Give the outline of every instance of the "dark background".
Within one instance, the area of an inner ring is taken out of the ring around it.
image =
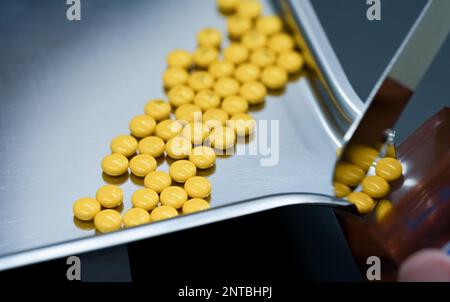
[[[127,281],[132,280],[156,286],[183,285],[187,282],[201,287],[207,284],[220,285],[227,282],[252,285],[285,283],[294,287],[297,281],[364,281],[353,261],[350,252],[332,211],[328,209],[299,206],[292,206],[201,227],[119,247],[82,255],[82,272],[84,281]],[[366,98],[424,5],[426,0],[382,0],[382,21],[370,22],[366,19],[366,0],[313,0],[316,10],[342,65],[355,89],[362,99]],[[450,41],[447,41],[401,118],[397,126],[399,144],[424,121],[444,106],[450,104],[449,76],[450,72]],[[66,263],[63,259],[2,273],[2,277],[9,280],[65,281]]]

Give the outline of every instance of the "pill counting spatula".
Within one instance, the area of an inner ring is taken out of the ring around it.
[[[133,17],[139,28],[150,29],[139,36],[133,28],[124,27],[123,22],[108,23],[108,30],[100,31],[116,42],[115,28],[130,40],[115,46],[119,52],[109,52],[91,41],[89,57],[77,57],[77,52],[58,63],[58,69],[53,68],[46,79],[45,69],[36,52],[28,54],[28,66],[35,67],[43,77],[35,77],[29,85],[36,88],[27,94],[17,91],[13,76],[1,80],[0,96],[13,104],[2,109],[0,120],[5,121],[4,133],[22,127],[21,120],[13,117],[16,111],[25,111],[26,99],[46,107],[45,101],[54,100],[51,112],[33,123],[33,138],[15,132],[13,143],[0,148],[8,156],[1,163],[8,166],[8,175],[0,179],[1,200],[15,200],[0,206],[0,270],[112,246],[286,205],[299,204],[313,204],[342,208],[356,213],[354,206],[345,201],[333,198],[332,183],[337,148],[344,147],[361,131],[380,132],[392,127],[392,123],[379,125],[374,131],[371,123],[365,121],[376,106],[378,97],[364,104],[352,89],[324,33],[309,0],[276,1],[280,14],[297,34],[309,67],[308,75],[291,84],[282,97],[269,97],[264,108],[253,114],[260,121],[258,135],[264,134],[263,127],[270,129],[270,147],[255,155],[235,156],[218,160],[215,170],[204,172],[212,182],[214,190],[211,200],[211,210],[100,236],[81,230],[89,226],[74,226],[71,210],[72,201],[81,194],[93,193],[102,183],[98,182],[99,175],[88,172],[96,169],[101,158],[108,150],[96,150],[99,143],[98,137],[104,137],[103,145],[120,130],[102,122],[101,127],[92,127],[91,121],[97,120],[98,116],[90,116],[82,108],[90,108],[89,112],[107,112],[116,125],[123,117],[124,125],[142,104],[132,106],[126,100],[124,106],[117,98],[142,99],[131,87],[136,87],[139,77],[143,78],[145,87],[154,82],[151,91],[160,91],[160,75],[166,66],[154,64],[148,57],[150,53],[162,61],[167,50],[191,43],[197,29],[185,28],[186,33],[176,41],[147,42],[150,36],[179,36],[179,29],[166,15],[159,17],[160,10],[171,11],[175,6],[179,11],[180,1],[149,2],[138,2]],[[413,43],[421,32],[436,22],[441,22],[441,28],[448,29],[448,24],[441,20],[441,12],[449,11],[448,2],[435,0],[428,4],[377,86],[374,96],[382,96],[392,79],[409,89],[405,95],[409,97],[443,41],[446,31],[420,35],[427,37],[427,49],[417,52],[421,43]],[[183,6],[184,16],[176,15],[180,22],[191,23],[189,16],[208,9],[202,20],[206,26],[224,27],[221,18],[213,15],[213,0],[203,4],[190,3]],[[59,91],[54,82],[67,78],[70,84],[77,83],[77,90],[72,93]],[[416,64],[417,70],[407,72],[409,57],[419,53],[424,60],[424,64]],[[55,152],[43,147],[54,141],[54,137],[71,137]],[[85,79],[87,69],[92,78],[103,79],[112,89],[101,89]],[[132,184],[123,184],[125,195],[129,197],[139,184],[131,176]],[[127,69],[127,65],[139,66],[148,61],[152,62],[140,73],[136,69]],[[59,121],[56,117],[67,116],[66,127],[58,132]],[[263,145],[258,138],[247,144],[259,151]],[[30,166],[27,150],[34,150],[32,155],[40,161]],[[122,54],[132,52],[133,56],[126,65],[122,64]],[[83,123],[70,124],[70,112],[74,120],[84,117]],[[97,67],[83,69],[80,64],[92,57],[87,63]],[[141,52],[127,47],[138,41]],[[80,149],[79,142],[86,142],[93,147]],[[19,185],[17,175],[21,176],[26,185]],[[51,219],[37,219],[45,212]],[[420,75],[408,82],[410,73]],[[34,94],[44,90],[45,95],[38,97]],[[119,69],[120,77],[110,77]],[[156,74],[149,81],[149,70]],[[115,104],[115,110],[107,111],[111,104]],[[65,100],[65,106],[58,106],[60,100]],[[158,26],[153,25],[151,20],[158,20]],[[399,107],[392,116],[401,112]],[[75,184],[73,191],[68,184]],[[23,176],[25,170],[31,173]],[[125,81],[124,89],[120,84]]]

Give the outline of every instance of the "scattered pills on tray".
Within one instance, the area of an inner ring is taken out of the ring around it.
[[[178,135],[182,132],[183,128],[183,126],[179,121],[167,119],[162,121],[157,124],[155,134],[163,140],[167,142],[170,139]]]
[[[236,113],[230,118],[233,123],[232,127],[235,131],[237,136],[246,136],[252,133],[253,133],[254,130],[256,126],[256,122],[250,114],[246,113]]]
[[[122,204],[123,200],[123,192],[121,188],[117,186],[113,185],[104,185],[97,190],[96,195],[96,200],[100,203],[103,208],[113,208],[117,207]]]
[[[176,50],[171,51],[166,58],[167,64],[170,67],[176,67],[181,68],[188,69],[192,66],[193,62],[192,56],[188,51],[180,49],[176,49]]]
[[[174,159],[182,159],[188,157],[190,153],[192,148],[192,144],[190,140],[190,139],[187,138],[182,136],[177,136],[172,138],[167,142],[166,147],[166,152],[168,156]]]
[[[214,166],[216,159],[216,155],[213,149],[207,146],[200,146],[193,148],[190,155],[189,156],[189,161],[190,161],[199,169],[207,169],[213,166]]]
[[[228,149],[234,146],[236,142],[236,135],[234,129],[224,126],[220,126],[213,128],[210,135],[208,139],[209,140],[212,147],[217,149],[224,150]]]
[[[280,53],[278,58],[277,61],[277,65],[282,68],[286,70],[289,74],[294,74],[298,72],[303,68],[304,62],[303,56],[298,52],[296,51],[291,50],[287,50]]]
[[[293,50],[295,46],[295,43],[292,37],[286,33],[277,33],[270,37],[270,38],[268,42],[268,47],[272,50],[277,53],[280,53],[284,51]]]
[[[375,210],[376,218],[377,222],[382,222],[393,210],[393,206],[392,202],[386,199],[382,199],[384,200],[380,200],[377,205]]]
[[[202,119],[202,111],[200,107],[194,104],[184,104],[177,108],[175,112],[175,116],[178,121],[182,124],[185,125],[192,122],[197,121],[201,121]]]
[[[198,93],[197,93],[194,99],[194,104],[198,106],[202,111],[205,111],[212,108],[216,108],[220,106],[221,99],[219,95],[216,93],[210,90],[205,90]]]
[[[241,43],[245,46],[250,50],[258,49],[266,46],[267,42],[267,36],[263,33],[259,31],[255,30],[251,30],[244,34],[241,39]]]
[[[150,155],[146,154],[140,154],[135,156],[130,160],[129,165],[131,172],[135,175],[139,177],[144,177],[149,173],[155,170],[157,166],[157,163],[154,157]]]
[[[158,207],[153,210],[150,215],[151,221],[154,222],[171,218],[178,216],[178,213],[176,209],[170,206],[163,205],[163,206]]]
[[[334,182],[334,188],[335,196],[339,198],[342,198],[348,196],[351,192],[351,188],[348,186],[344,184],[338,182]]]
[[[141,225],[146,224],[150,222],[150,214],[145,210],[141,208],[130,208],[123,216],[123,223],[125,228],[135,227]]]
[[[234,95],[229,97],[225,98],[222,103],[221,108],[223,110],[230,116],[231,116],[238,113],[245,113],[248,111],[249,107],[248,101],[244,98],[243,97]]]
[[[184,183],[184,188],[189,197],[194,198],[205,198],[210,195],[211,191],[211,184],[207,178],[200,176],[195,176],[190,178]]]
[[[286,71],[282,68],[277,66],[269,66],[265,68],[264,69],[261,75],[261,80],[264,85],[268,88],[272,90],[276,90],[284,88],[288,81],[288,75]]]
[[[363,145],[358,144],[347,147],[345,154],[349,162],[354,164],[366,171],[368,170],[378,155],[378,151],[376,149]]]
[[[203,123],[205,123],[211,129],[217,126],[225,125],[225,124],[229,117],[227,113],[227,112],[222,109],[216,108],[213,108],[206,110],[203,115]]]
[[[188,73],[185,69],[178,67],[170,67],[164,72],[163,77],[163,81],[165,88],[169,89],[174,87],[176,86],[183,85],[187,82],[189,78],[189,74]]]
[[[177,186],[170,186],[162,191],[160,197],[161,204],[166,206],[170,206],[176,209],[180,209],[188,199],[188,195],[184,189]]]
[[[238,15],[234,15],[227,18],[227,29],[229,36],[233,39],[238,39],[252,28],[252,20],[248,18],[239,16]]]
[[[218,59],[219,54],[217,49],[213,47],[209,46],[201,46],[194,52],[193,57],[194,62],[197,67],[202,68],[208,68],[209,65]]]
[[[140,140],[137,147],[139,154],[147,154],[156,158],[164,154],[165,148],[165,143],[160,137],[156,136],[150,136]]]
[[[257,49],[251,53],[250,58],[250,62],[251,62],[263,68],[270,66],[276,63],[277,57],[275,52],[269,49],[265,48],[260,48],[262,49]]]
[[[191,161],[185,160],[179,160],[172,163],[169,168],[169,174],[172,180],[179,183],[184,183],[190,178],[195,176],[196,174],[196,167]]]
[[[212,28],[206,28],[202,30],[197,34],[197,42],[199,46],[215,47],[218,48],[220,47],[222,40],[222,35],[220,31],[216,29]]]
[[[207,210],[210,206],[208,202],[206,200],[198,198],[194,198],[185,202],[182,208],[183,215],[184,214],[189,214],[201,211]]]
[[[240,85],[238,81],[236,79],[232,78],[225,77],[217,80],[214,85],[214,92],[218,94],[220,97],[225,98],[229,96],[236,95],[239,91]]]
[[[115,210],[109,209],[100,211],[96,216],[95,215],[94,222],[95,228],[101,233],[107,233],[119,230],[121,228],[122,220],[120,213]]]
[[[158,193],[154,190],[149,188],[143,188],[135,191],[132,195],[131,200],[133,207],[143,209],[147,211],[151,211],[153,209],[158,205],[159,201],[159,197]],[[166,187],[170,186],[170,183],[166,186]]]
[[[168,91],[168,98],[171,105],[175,107],[178,107],[184,104],[192,103],[195,95],[193,89],[185,85],[182,85],[174,87]]]
[[[214,84],[214,78],[209,72],[203,71],[194,71],[189,77],[188,84],[194,91],[198,92],[203,90],[207,90],[212,88]]]
[[[257,81],[260,77],[261,73],[260,67],[257,65],[253,63],[243,63],[236,68],[234,75],[235,79],[242,83],[253,81]]]
[[[185,138],[189,140],[192,144],[197,145],[199,145],[203,143],[205,139],[209,136],[210,132],[210,128],[205,124],[201,122],[192,122],[190,123],[184,127],[182,134]]]
[[[96,199],[87,197],[82,197],[84,198],[78,198],[73,205],[73,212],[75,217],[80,220],[85,221],[89,221],[93,220],[96,215],[100,212],[101,208],[101,204]]]
[[[233,75],[234,71],[235,68],[233,63],[228,61],[223,60],[219,60],[214,62],[209,66],[208,71],[214,78],[218,79],[224,77],[229,77]]]
[[[127,158],[124,155],[120,154],[110,154],[112,155],[105,156],[102,161],[101,164],[102,169],[104,173],[110,176],[118,176],[123,174],[128,171],[128,167],[129,163]]]
[[[152,100],[147,103],[144,110],[146,114],[152,117],[158,122],[162,120],[168,119],[170,116],[171,111],[171,107],[169,103],[162,100],[155,99],[157,100]]]
[[[154,133],[156,125],[156,122],[151,116],[147,115],[138,115],[133,118],[130,122],[129,126],[131,133],[134,137],[141,138],[152,135]]]
[[[224,56],[225,60],[230,62],[234,64],[240,64],[246,62],[250,54],[249,49],[242,44],[240,43],[233,43],[224,49]]]
[[[148,174],[144,179],[144,183],[145,187],[153,190],[158,193],[161,193],[164,189],[168,187],[172,184],[172,180],[169,174],[163,171],[153,171]]]
[[[128,135],[120,135],[112,139],[110,146],[111,152],[114,153],[121,154],[127,157],[129,157],[135,154],[137,149],[138,143],[136,139],[132,136]]]
[[[239,93],[243,98],[247,100],[250,105],[257,105],[263,103],[267,95],[267,89],[265,85],[258,81],[253,81],[249,82],[243,83],[240,89]]]
[[[266,35],[272,35],[281,31],[283,27],[283,24],[281,20],[278,16],[262,16],[261,18],[260,16],[256,22],[256,30]]]
[[[342,162],[344,163],[339,163],[336,165],[335,172],[335,179],[336,181],[351,187],[354,187],[358,185],[361,181],[365,175],[365,172],[359,167],[353,164]]]
[[[259,17],[262,12],[262,6],[260,2],[256,0],[242,0],[238,3],[237,8],[237,14],[242,17],[252,19]]]

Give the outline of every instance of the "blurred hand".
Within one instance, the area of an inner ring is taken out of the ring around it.
[[[442,250],[436,249],[425,249],[412,255],[404,261],[400,268],[398,278],[400,282],[450,282],[450,256],[445,254]]]

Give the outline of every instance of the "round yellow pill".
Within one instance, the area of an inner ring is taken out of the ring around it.
[[[393,210],[393,205],[391,201],[385,199],[380,201],[379,201],[376,208],[376,218],[377,222],[380,222],[386,218]]]
[[[218,108],[211,108],[206,111],[203,115],[203,123],[209,127],[211,129],[217,126],[225,125],[225,124],[229,117],[227,113],[223,110]]]
[[[150,155],[146,154],[140,154],[132,158],[129,164],[131,172],[135,175],[139,177],[144,177],[149,173],[155,170],[157,166],[157,163],[154,157]]]
[[[124,214],[123,219],[123,223],[126,228],[135,227],[141,225],[146,224],[150,222],[150,215],[146,210],[139,208],[131,208]]]
[[[256,29],[260,32],[266,35],[271,35],[279,32],[282,30],[283,24],[280,18],[276,16],[261,16],[263,17],[259,17],[256,23]]]
[[[171,51],[168,55],[166,60],[169,67],[176,67],[181,68],[188,69],[192,66],[193,60],[191,55],[188,51],[180,49],[176,49],[176,50]]]
[[[197,145],[202,144],[203,142],[207,137],[209,135],[210,131],[209,127],[201,122],[192,122],[190,123],[184,127],[182,134],[185,138],[189,140],[192,144]]]
[[[159,198],[158,194],[155,190],[147,188],[143,188],[135,191],[132,195],[131,200],[133,207],[138,208],[145,209],[143,210],[149,211],[155,208],[159,202]]]
[[[242,83],[258,80],[261,74],[260,67],[257,65],[253,63],[246,63],[239,65],[236,69],[234,75],[235,78]]]
[[[231,13],[235,11],[240,0],[217,0],[217,5],[220,11],[227,14]]]
[[[254,129],[256,126],[256,122],[251,115],[250,115],[246,113],[238,113],[236,114],[235,114],[231,117],[232,127],[235,131],[238,136],[245,136],[250,134],[253,133]]]
[[[208,202],[206,200],[198,198],[194,198],[187,201],[185,203],[182,208],[183,215],[184,214],[188,214],[205,210],[207,210],[210,206]]]
[[[339,163],[336,165],[335,172],[335,179],[336,181],[351,187],[357,186],[361,181],[363,178],[365,174],[364,170],[355,165],[347,163]]]
[[[137,140],[132,136],[128,135],[121,135],[116,137],[111,141],[110,148],[112,153],[122,154],[123,155],[127,157],[129,157],[135,154],[138,144]]]
[[[237,10],[237,14],[242,17],[251,19],[256,18],[261,15],[262,10],[262,6],[260,2],[257,0],[243,0],[238,3]]]
[[[104,185],[97,190],[96,195],[96,200],[105,208],[114,208],[122,204],[123,200],[123,193],[122,189],[117,186],[113,185]]]
[[[212,28],[208,28],[201,30],[197,35],[197,42],[199,46],[209,46],[219,48],[221,44],[222,38],[221,32],[219,30]]]
[[[228,61],[221,60],[223,61],[216,61],[211,64],[208,69],[209,74],[210,74],[215,78],[217,79],[223,77],[229,77],[233,75],[234,71],[234,64]]]
[[[198,106],[203,111],[207,110],[211,108],[217,108],[220,104],[220,100],[221,102],[220,96],[216,93],[210,90],[205,90],[198,93],[197,93],[194,99],[194,104]]]
[[[403,172],[401,163],[397,159],[391,158],[383,158],[377,163],[375,171],[376,171],[376,175],[380,176],[381,177],[390,182],[394,181],[401,177]]]
[[[276,33],[270,38],[268,42],[268,46],[269,48],[277,53],[281,53],[281,52],[294,49],[295,43],[292,37],[289,35],[285,33]]]
[[[304,64],[304,60],[302,55],[299,53],[295,51],[291,50],[288,50],[281,52],[277,60],[277,65],[282,68],[286,70],[289,74],[293,74],[299,72],[302,68]]]
[[[194,71],[190,76],[188,82],[189,86],[196,92],[209,89],[213,87],[214,83],[214,77],[210,74],[208,72],[202,71]]]
[[[367,171],[370,167],[377,156],[378,155],[378,151],[370,147],[358,144],[354,144],[356,145],[349,146],[346,151],[346,157],[350,163],[352,163],[358,166],[364,170]]]
[[[366,176],[362,181],[362,189],[365,193],[374,198],[381,198],[387,195],[389,191],[390,187],[387,181],[381,177],[377,176]]]
[[[230,148],[234,146],[236,142],[236,134],[234,129],[229,127],[222,126],[218,126],[218,127],[213,128],[209,137],[209,141],[212,147],[218,149],[225,150]]]
[[[160,156],[164,153],[165,149],[165,143],[160,137],[156,136],[152,136],[144,138],[138,142],[138,150],[140,154],[147,154],[156,158]]]
[[[276,61],[276,54],[271,50],[266,48],[262,48],[254,51],[252,53],[250,57],[250,62],[251,62],[263,68],[273,65]]]
[[[162,120],[167,119],[170,117],[171,109],[171,107],[169,103],[162,100],[156,99],[157,100],[152,100],[147,103],[144,110],[146,114],[154,118],[158,122]]]
[[[352,192],[347,196],[347,200],[355,205],[360,213],[362,214],[366,214],[370,212],[373,208],[375,203],[374,202],[374,201],[370,196],[365,193],[361,192]]]
[[[179,183],[183,183],[188,179],[196,175],[196,166],[191,162],[187,160],[178,160],[171,164],[169,168],[169,173],[172,179],[177,182]]]
[[[287,84],[288,80],[288,76],[287,72],[283,69],[277,66],[267,66],[263,71],[261,76],[261,80],[264,85],[268,88],[274,90],[280,89],[282,88]]]
[[[335,195],[337,198],[341,198],[345,197],[349,194],[351,193],[351,188],[346,185],[338,182],[334,182],[334,191]]]
[[[189,197],[194,198],[205,198],[210,195],[211,191],[211,184],[207,178],[199,176],[194,176],[196,177],[189,178],[185,183],[184,188]]]
[[[184,104],[192,103],[194,96],[194,92],[191,88],[187,86],[181,85],[182,86],[177,86],[172,88],[168,93],[168,98],[171,105],[175,107],[178,107]]]
[[[119,230],[121,228],[122,218],[119,212],[116,211],[111,209],[106,209],[108,210],[103,210],[98,213],[95,217],[94,222],[94,224],[97,230],[102,233],[107,233]]]
[[[214,151],[214,150],[207,146],[200,146],[193,148],[190,155],[189,156],[189,161],[190,161],[199,169],[207,169],[213,166],[214,166],[216,159],[216,155]]]
[[[120,154],[112,154],[103,158],[103,159],[101,163],[102,169],[105,174],[112,176],[118,176],[124,174],[128,169],[128,160],[124,155]]]
[[[240,96],[232,96],[225,98],[222,103],[221,107],[227,114],[231,116],[238,113],[246,113],[248,110],[249,105],[246,99]]]
[[[167,142],[166,147],[166,152],[168,156],[174,159],[182,159],[188,157],[191,151],[192,147],[191,141],[189,139],[182,136],[177,136],[172,138]]]
[[[80,220],[84,221],[88,221],[93,220],[96,215],[101,211],[101,206],[99,202],[95,199],[93,198],[85,197],[83,198],[78,198],[73,205],[73,212],[75,217]]]
[[[188,72],[184,69],[179,67],[170,67],[165,71],[163,75],[163,79],[164,87],[168,89],[172,88],[173,87],[185,84],[188,80],[189,76]]]
[[[249,49],[242,44],[238,43],[231,43],[224,51],[224,56],[225,60],[230,62],[234,64],[239,64],[243,63],[248,60],[249,54]]]
[[[155,171],[151,172],[145,177],[144,182],[145,187],[146,187],[155,191],[158,193],[160,193],[166,188],[170,186],[172,182],[172,180],[169,174],[165,172],[161,171]]]
[[[130,122],[129,127],[132,135],[138,138],[140,138],[152,135],[154,133],[156,125],[156,122],[151,116],[147,115],[141,115],[134,117]]]
[[[264,102],[265,98],[267,94],[267,87],[260,82],[254,81],[252,82],[247,82],[242,85],[239,92],[242,97],[247,100],[250,105],[256,105]]]
[[[160,201],[161,199],[161,204],[166,206],[170,206],[176,209],[180,209],[187,200],[188,196],[185,190],[182,188],[176,186],[172,186],[165,189],[161,192]]]
[[[217,49],[213,47],[207,46],[201,46],[194,52],[193,57],[194,62],[197,67],[202,68],[206,68],[212,63],[218,59],[219,54]]]
[[[233,15],[235,16],[228,17],[227,20],[227,30],[229,34],[229,36],[233,39],[237,39],[239,38],[248,31],[252,29],[252,23],[251,19],[244,17],[239,16],[237,15]]]
[[[229,96],[234,95],[238,93],[240,87],[239,82],[232,78],[224,77],[224,78],[217,79],[219,80],[214,84],[214,92],[218,94],[220,97],[225,98]]]
[[[184,125],[195,121],[201,121],[202,119],[202,111],[200,107],[194,104],[184,104],[177,108],[175,112],[175,116],[178,121],[182,124]]]
[[[157,124],[155,134],[163,140],[166,141],[176,136],[182,132],[183,126],[179,121],[177,121],[168,119],[162,121]]]
[[[245,46],[250,50],[253,50],[265,47],[267,42],[267,38],[266,35],[259,31],[253,30],[251,30],[244,34],[241,39],[241,43]]]
[[[171,218],[178,216],[178,213],[176,209],[170,206],[162,206],[155,208],[151,213],[150,218],[151,216],[151,221],[155,222],[158,221]]]

